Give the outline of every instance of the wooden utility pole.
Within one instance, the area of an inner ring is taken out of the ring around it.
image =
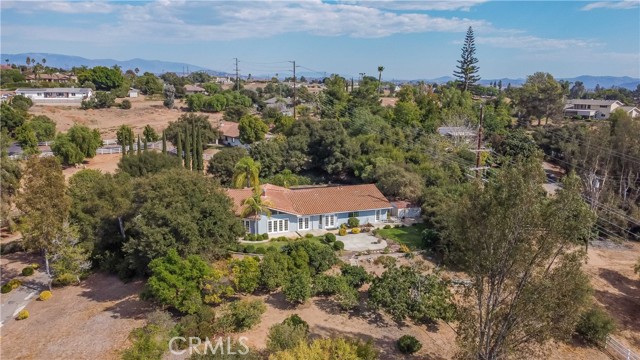
[[[293,65],[293,114],[294,122],[296,119],[296,61],[294,60],[295,61],[290,61]]]
[[[481,151],[483,127],[483,107],[481,104],[480,111],[480,121],[478,129],[477,147],[476,158],[476,178],[480,178],[480,171]]]
[[[238,62],[238,58],[234,58],[235,60],[235,64],[236,82],[236,90],[239,91],[239,73]]]

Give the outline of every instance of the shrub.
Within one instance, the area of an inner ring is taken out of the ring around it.
[[[418,351],[422,348],[422,344],[414,337],[409,335],[404,335],[396,343],[399,351],[404,354],[412,354]]]
[[[384,225],[383,229],[390,229],[391,227],[391,225],[387,224],[388,225]]]
[[[268,233],[263,233],[261,236],[262,240],[268,240],[269,238],[269,237]]]
[[[346,228],[342,227],[339,230],[339,234],[340,236],[344,236],[348,233],[347,232]]]
[[[21,273],[22,273],[23,276],[30,276],[34,274],[34,269],[32,267],[28,266],[28,267],[23,268]]]
[[[119,106],[121,109],[125,109],[126,110],[131,109],[132,106],[130,100],[126,99],[122,101]]]
[[[377,265],[381,265],[385,268],[389,268],[395,266],[396,262],[397,262],[396,258],[395,258],[391,256],[380,256],[374,260],[374,264]]]
[[[40,293],[39,298],[40,301],[45,301],[52,297],[52,293],[50,291],[46,290]]]
[[[244,252],[249,253],[255,253],[256,247],[255,245],[247,245]]]
[[[585,312],[582,316],[576,327],[576,333],[582,337],[587,342],[596,346],[604,346],[608,335],[615,330],[615,322],[607,312],[597,307],[593,307]]]
[[[70,273],[64,273],[59,275],[58,275],[53,279],[52,284],[55,286],[63,286],[74,285],[79,283],[79,281],[78,277]]]
[[[357,290],[352,287],[345,281],[341,281],[338,287],[336,294],[335,299],[341,309],[346,310],[350,310],[358,306],[359,302],[359,294]]]
[[[34,270],[38,270],[40,268],[40,264],[36,263],[32,263],[31,265],[30,263],[30,267],[34,269]]]
[[[407,245],[403,244],[401,244],[400,247],[400,252],[405,253],[410,253],[411,251]]]
[[[282,291],[284,295],[286,300],[291,303],[304,303],[311,295],[311,279],[308,273],[304,272],[299,272],[299,273],[291,275],[287,282],[284,286]]]
[[[256,254],[265,254],[267,250],[265,247],[257,247],[256,250]]]
[[[336,237],[335,234],[331,233],[326,233],[324,237],[324,242],[330,244],[328,243],[332,243],[336,241]]]
[[[215,313],[209,306],[201,306],[194,314],[190,314],[183,317],[176,328],[182,337],[197,337],[204,340],[205,337],[210,337],[214,335],[214,325]]]
[[[246,234],[244,238],[245,241],[255,241],[256,239],[254,234]]]
[[[281,236],[276,239],[278,241],[285,242],[289,240],[289,239],[284,236]]]
[[[371,281],[371,277],[367,272],[362,266],[353,266],[348,264],[344,264],[341,268],[341,272],[347,284],[351,287],[357,289],[361,287],[365,283]]]
[[[20,280],[16,279],[11,279],[7,284],[11,286],[12,289],[15,289],[21,286],[22,284]]]
[[[278,249],[275,245],[271,245],[266,247],[266,252],[277,252],[278,250]]]
[[[18,314],[16,318],[16,320],[23,320],[29,318],[30,313],[26,310],[21,310]]]
[[[341,241],[337,241],[333,243],[333,248],[335,251],[339,251],[344,249],[344,243]]]
[[[3,285],[2,286],[0,289],[0,293],[5,294],[11,292],[13,289],[13,287],[8,283]]]
[[[353,233],[351,234],[359,234],[361,231],[361,229],[357,227],[353,227],[355,228],[352,228],[351,232]]]
[[[284,323],[273,325],[269,330],[267,341],[267,348],[271,353],[290,349],[296,346],[301,342],[306,342],[308,335],[308,329],[302,326],[298,326],[282,322]]]
[[[315,277],[314,282],[314,291],[315,295],[321,295],[328,296],[333,295],[337,292],[338,288],[341,278],[334,276],[322,274]]]
[[[283,320],[282,324],[286,324],[294,326],[300,326],[304,328],[307,332],[309,330],[309,326],[307,322],[300,318],[300,316],[296,314],[292,314],[284,320]]]
[[[223,323],[226,322],[232,326],[233,331],[240,332],[247,330],[251,328],[259,323],[262,315],[266,310],[266,306],[262,300],[255,300],[251,301],[245,300],[236,301],[229,304],[228,311],[222,318]]]
[[[358,227],[359,225],[359,219],[355,217],[349,217],[347,223],[348,227],[353,228]]]
[[[309,233],[306,233],[304,237],[309,239],[314,237],[313,234]]]

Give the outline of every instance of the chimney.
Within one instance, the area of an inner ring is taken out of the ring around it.
[[[263,187],[262,190],[262,196],[265,197],[266,197],[267,194],[266,187]]]

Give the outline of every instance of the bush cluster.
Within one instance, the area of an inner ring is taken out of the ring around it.
[[[0,293],[5,294],[11,292],[13,289],[11,285],[7,283],[7,284],[2,285],[2,287],[0,289]]]
[[[34,274],[34,269],[30,266],[23,268],[21,273],[22,273],[23,276],[30,276]]]
[[[348,218],[347,224],[349,228],[354,228],[359,226],[359,219],[355,217],[352,217]]]
[[[347,233],[347,229],[344,227],[340,227],[339,231],[339,235],[341,236],[345,236]]]
[[[330,244],[336,241],[336,237],[335,234],[331,233],[326,233],[324,237],[324,241],[325,243]]]
[[[582,337],[586,342],[596,346],[604,346],[604,345],[609,334],[615,330],[615,323],[611,316],[605,311],[597,307],[593,307],[585,312],[582,316],[576,327],[576,333]]]
[[[359,234],[361,231],[361,229],[357,227],[353,227],[355,228],[352,228],[351,232],[353,233],[351,234]]]
[[[333,243],[333,249],[336,251],[344,250],[344,243],[341,241],[337,241]]]
[[[23,310],[19,312],[16,318],[16,320],[23,320],[29,318],[30,313],[26,310]]]
[[[422,344],[414,337],[409,335],[403,335],[397,342],[397,346],[399,351],[404,354],[412,354],[418,351],[422,348]]]

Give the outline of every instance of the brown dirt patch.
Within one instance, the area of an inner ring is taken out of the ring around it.
[[[104,155],[97,155],[91,159],[86,159],[84,163],[77,167],[68,167],[63,170],[66,180],[74,174],[84,169],[93,169],[102,171],[104,173],[115,173],[118,168],[117,166],[122,156],[121,154],[108,154]]]
[[[144,314],[150,310],[149,305],[139,299],[137,294],[141,291],[143,283],[139,281],[124,284],[115,277],[101,274],[94,274],[79,286],[54,289],[52,298],[46,301],[31,301],[26,308],[31,315],[27,320],[9,322],[0,329],[1,355],[2,359],[118,359],[120,350],[128,346],[128,336],[131,330],[144,324]]]
[[[156,131],[160,131],[168,126],[169,121],[175,121],[185,112],[179,109],[168,109],[164,107],[162,101],[148,101],[141,97],[128,99],[132,102],[132,108],[127,110],[117,108],[90,110],[83,110],[76,106],[65,106],[35,105],[28,111],[34,115],[45,115],[56,122],[58,131],[66,131],[76,123],[100,130],[103,139],[114,139],[118,126],[125,124],[131,126],[136,134],[142,134],[143,128],[147,125],[151,125]],[[215,128],[222,117],[222,113],[211,114],[201,113],[207,115]],[[182,107],[187,106],[183,102],[178,101],[175,106]],[[118,98],[117,102],[123,100]]]

